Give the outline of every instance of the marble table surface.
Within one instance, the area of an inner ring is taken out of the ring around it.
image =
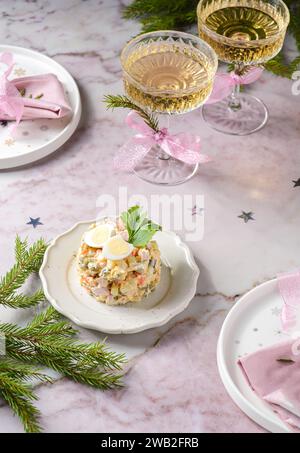
[[[101,212],[109,214],[109,206],[101,207],[97,201],[102,194],[109,194],[118,199],[120,187],[126,188],[129,196],[139,194],[149,199],[151,195],[203,196],[205,210],[198,213],[204,220],[203,239],[189,243],[201,271],[197,293],[187,310],[163,327],[132,335],[109,336],[107,341],[114,350],[126,352],[129,361],[123,389],[114,391],[100,392],[60,377],[53,385],[42,385],[37,389],[44,430],[49,432],[263,432],[263,430],[244,415],[229,398],[218,375],[216,360],[217,339],[224,318],[237,299],[252,288],[282,272],[299,266],[300,187],[294,187],[293,181],[300,179],[300,96],[292,95],[292,82],[266,74],[249,90],[265,101],[270,111],[269,124],[261,131],[245,138],[221,135],[208,128],[202,121],[200,112],[196,111],[176,119],[178,128],[188,128],[202,135],[203,151],[213,156],[213,161],[201,167],[198,174],[190,182],[175,188],[162,188],[145,183],[131,175],[120,175],[112,169],[112,155],[131,133],[123,126],[124,111],[107,112],[101,100],[105,94],[122,92],[119,54],[124,43],[139,32],[139,24],[122,19],[121,12],[125,2],[120,0],[8,1],[1,1],[0,34],[1,43],[23,46],[45,53],[66,67],[78,82],[83,102],[83,116],[78,130],[62,148],[44,160],[24,168],[0,172],[0,272],[4,273],[13,262],[13,244],[16,233],[33,241],[40,236],[50,239],[66,230],[79,220],[93,218]],[[0,432],[22,432],[22,426],[5,405],[0,402]],[[22,321],[31,314],[1,309],[0,320]],[[40,217],[43,224],[34,229],[27,223],[30,217]],[[100,333],[83,331],[82,336],[87,339],[102,338]],[[254,219],[246,223],[239,216],[243,211],[252,212]],[[288,41],[287,45],[293,52],[293,44]],[[193,216],[187,209],[183,216]]]

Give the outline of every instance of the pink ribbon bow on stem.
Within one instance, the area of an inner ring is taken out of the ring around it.
[[[253,83],[258,80],[261,76],[264,70],[263,68],[255,67],[250,67],[247,73],[241,76],[238,75],[233,72],[229,73],[219,73],[216,75],[212,92],[209,98],[206,103],[209,104],[218,102],[229,96],[232,92],[234,87],[237,85],[245,85]]]
[[[10,117],[15,117],[16,121],[9,129],[10,133],[13,133],[18,125],[22,117],[24,110],[24,102],[22,97],[17,88],[8,79],[14,65],[13,60],[12,54],[5,52],[0,57],[0,62],[5,64],[8,68],[2,75],[0,78],[0,109],[1,113]]]
[[[147,125],[139,115],[135,111],[131,111],[125,120],[127,125],[132,129],[137,131],[137,134],[133,136],[130,140],[121,147],[114,159],[114,164],[115,168],[126,171],[132,171],[136,166],[154,146],[158,145],[161,149],[171,157],[192,165],[198,163],[205,163],[211,161],[209,157],[200,153],[201,148],[200,137],[196,135],[188,133],[182,133],[171,135],[166,127],[157,132]]]

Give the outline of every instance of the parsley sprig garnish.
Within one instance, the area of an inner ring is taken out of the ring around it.
[[[156,232],[162,230],[161,226],[153,222],[147,218],[147,214],[141,210],[140,206],[136,205],[136,206],[131,207],[126,211],[122,213],[120,217],[124,224],[128,232],[129,236],[128,242],[137,247],[143,247],[147,245],[152,238]]]

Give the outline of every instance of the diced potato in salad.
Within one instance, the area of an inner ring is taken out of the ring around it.
[[[115,222],[107,219],[103,222],[109,225],[108,231],[109,237],[105,243],[100,246],[96,247],[95,238],[101,237],[102,242],[104,236],[101,228],[97,230],[99,224],[92,224],[83,236],[77,257],[77,264],[81,285],[98,301],[111,305],[121,305],[130,302],[138,302],[151,293],[157,286],[160,280],[161,270],[161,261],[160,252],[156,241],[151,240],[144,246],[134,246],[128,243],[128,256],[121,259],[108,259],[113,250],[117,250],[115,246],[108,251],[109,241],[117,241],[118,250],[122,244],[122,251],[126,250],[126,246],[128,239],[128,231],[120,218]],[[88,241],[86,237],[93,237]],[[93,246],[87,244],[86,242],[92,243]],[[125,241],[125,249],[123,243]]]

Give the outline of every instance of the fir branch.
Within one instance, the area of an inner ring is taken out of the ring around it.
[[[173,14],[178,13],[180,14],[184,8],[188,8],[193,5],[197,5],[198,0],[179,0],[171,2],[168,0],[134,0],[131,4],[126,7],[124,11],[124,18],[139,18],[149,14],[157,13],[158,9],[163,13]]]
[[[132,102],[128,97],[120,95],[107,95],[104,99],[105,104],[106,102],[107,109],[124,108],[136,111],[150,128],[152,128],[155,132],[159,132],[159,125],[157,117],[153,114],[150,114]]]
[[[142,25],[142,31],[145,32],[164,29],[180,29],[185,28],[196,21],[196,8],[199,0],[179,0],[175,1],[165,0],[135,0],[125,8],[123,16],[127,19],[139,19]]]
[[[99,389],[109,389],[120,385],[121,374],[115,371],[120,371],[125,359],[124,354],[117,354],[109,350],[104,342],[98,342],[90,344],[77,342],[76,337],[77,332],[70,323],[62,318],[60,314],[51,307],[36,316],[27,326],[22,327],[9,323],[0,323],[0,334],[5,337],[6,357],[0,357],[0,395],[7,403],[23,423],[26,432],[40,432],[39,417],[40,413],[34,405],[36,397],[31,384],[32,379],[42,382],[52,382],[49,377],[41,373],[32,364],[47,366],[80,383],[87,384]],[[6,275],[0,280],[0,304],[14,308],[24,308],[36,304],[44,299],[43,290],[38,290],[33,295],[15,294],[17,290],[23,285],[32,272],[38,272],[47,244],[41,239],[28,248],[27,240],[23,241],[17,236],[15,246],[15,253],[16,263]]]
[[[28,246],[28,242],[27,239],[26,239],[22,241],[20,237],[17,234],[15,241],[15,257],[17,264],[22,264],[22,260],[23,258],[26,254]]]
[[[23,308],[23,309],[31,307],[36,305],[41,302],[45,300],[44,292],[40,289],[35,292],[35,293],[31,295],[17,294],[13,293],[7,296],[3,302],[0,299],[0,303],[8,307],[17,309],[19,308]]]
[[[6,376],[0,376],[0,394],[7,403],[11,408],[14,413],[19,417],[22,422],[24,429],[27,433],[37,433],[41,431],[41,428],[38,420],[40,413],[36,407],[32,404],[32,400],[37,400],[32,390],[30,395],[30,390],[28,386],[20,381],[19,382],[15,379],[12,379]],[[23,397],[25,396],[20,397],[19,394],[26,392],[29,396]]]
[[[171,15],[163,16],[159,15],[155,16],[155,15],[145,18],[141,18],[140,21],[142,25],[142,32],[149,32],[153,31],[179,29],[179,30],[184,29],[190,25],[195,21],[195,15],[190,12],[186,13],[183,13],[179,15]]]
[[[267,70],[278,76],[279,76],[291,79],[294,73],[300,66],[300,55],[293,60],[289,63],[286,63],[284,57],[283,53],[282,52],[279,54],[273,59],[265,63],[264,66]]]
[[[34,379],[38,379],[40,382],[44,382],[51,383],[53,380],[46,375],[42,373],[36,368],[30,365],[22,363],[6,357],[0,357],[0,373],[5,374],[11,377],[15,377],[22,380],[27,381]]]
[[[27,244],[27,240],[22,241],[17,235],[15,245],[15,254],[18,265],[26,268],[30,273],[34,272],[38,272],[43,260],[44,254],[47,248],[47,244],[43,238],[38,240],[28,248]]]
[[[36,407],[33,405],[33,401],[37,399],[31,385],[25,381],[30,381],[33,379],[37,379],[41,382],[51,382],[51,379],[47,376],[41,373],[35,368],[29,365],[20,363],[6,358],[0,358],[0,395],[7,403],[23,423],[25,431],[30,433],[37,432],[41,430],[38,419],[40,414]]]
[[[22,241],[17,235],[15,249],[16,263],[0,281],[0,304],[14,308],[28,308],[28,307],[36,304],[42,300],[42,296],[40,292],[38,292],[34,295],[30,297],[16,295],[15,293],[25,282],[31,274],[39,271],[47,245],[43,239],[36,241],[28,250],[27,245],[27,241]]]
[[[106,389],[120,385],[121,374],[115,374],[115,370],[120,370],[125,360],[124,355],[115,353],[108,350],[105,344],[99,342],[91,344],[80,343],[73,338],[77,334],[70,323],[61,320],[59,314],[51,307],[44,312],[35,317],[32,322],[25,327],[21,327],[11,324],[0,324],[0,332],[5,335],[6,341],[6,351],[8,356],[25,362],[42,364],[53,369],[62,374],[79,382],[101,389]]]

